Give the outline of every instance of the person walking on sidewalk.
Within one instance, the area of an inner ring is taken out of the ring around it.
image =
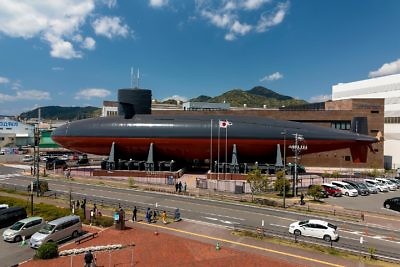
[[[166,222],[167,218],[167,215],[165,209],[162,213],[161,218],[162,216],[162,222],[165,224],[167,224],[167,220]]]
[[[146,217],[145,215],[146,219],[146,222],[149,223],[151,222],[151,211],[149,207],[148,206],[146,213]]]
[[[85,267],[92,267],[93,265],[94,258],[92,252],[91,254],[91,250],[89,250],[85,253],[84,257]]]
[[[185,180],[184,185],[184,191],[186,194],[187,188],[187,184]]]
[[[182,184],[180,180],[178,185],[179,193],[183,192],[182,191]]]
[[[136,206],[134,206],[132,218],[132,222],[137,221],[137,210]]]

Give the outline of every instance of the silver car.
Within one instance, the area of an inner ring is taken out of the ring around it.
[[[53,242],[57,242],[72,236],[74,238],[78,236],[82,231],[82,224],[79,216],[72,215],[68,216],[65,216],[49,222],[43,226],[40,230],[33,235],[30,240],[30,246],[33,248],[37,248],[46,243],[51,241]]]
[[[26,218],[19,221],[13,224],[10,228],[6,229],[3,233],[3,239],[6,241],[17,242],[21,241],[24,237],[29,237],[39,230],[45,223],[44,219],[40,217],[29,217],[31,218]]]

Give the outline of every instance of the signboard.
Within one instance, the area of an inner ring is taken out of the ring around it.
[[[119,213],[117,212],[115,213],[114,214],[114,219],[115,221],[119,221]]]

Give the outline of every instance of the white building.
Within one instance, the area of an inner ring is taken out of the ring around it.
[[[385,98],[385,112],[384,137],[383,135],[384,141],[385,168],[400,168],[400,74],[392,75],[347,83],[341,83],[332,86],[332,100],[336,100],[356,98]]]
[[[34,140],[34,126],[30,125],[5,117],[0,119],[0,147],[4,147],[7,146],[11,147],[28,145],[32,145]]]

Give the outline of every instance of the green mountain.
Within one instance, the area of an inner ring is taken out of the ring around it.
[[[45,107],[41,107],[41,119],[54,120],[58,119],[61,120],[74,120],[87,118],[98,117],[101,115],[101,108],[93,107],[89,106],[85,107],[70,107],[50,106]],[[38,118],[38,108],[34,109],[34,110],[26,112],[20,114],[20,119]]]
[[[197,102],[202,102],[223,103],[224,101],[229,104],[233,107],[243,107],[244,103],[249,107],[256,107],[260,108],[266,105],[267,108],[278,108],[284,106],[290,106],[307,104],[307,102],[303,100],[295,99],[289,96],[282,95],[261,86],[258,86],[246,91],[239,89],[234,89],[226,92],[221,95],[215,97],[203,96],[203,95],[196,98],[191,99],[190,101]]]

